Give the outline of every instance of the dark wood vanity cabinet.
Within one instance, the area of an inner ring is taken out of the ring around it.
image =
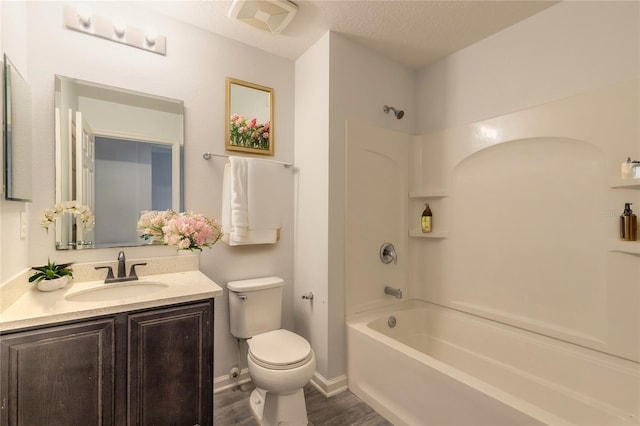
[[[115,322],[113,318],[26,331],[0,336],[0,425],[51,425],[114,424],[114,352]]]
[[[0,425],[201,425],[211,425],[213,421],[213,299],[203,301],[124,313],[85,321],[10,333],[0,336]]]
[[[213,343],[212,323],[213,307],[212,302],[179,307],[173,307],[127,315],[128,352],[127,385],[128,391],[128,425],[211,425],[213,421]]]

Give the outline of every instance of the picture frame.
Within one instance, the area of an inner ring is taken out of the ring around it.
[[[274,113],[273,104],[274,90],[271,88],[233,78],[227,76],[226,83],[225,149],[231,151],[238,151],[264,155],[274,155],[274,126],[273,119]]]

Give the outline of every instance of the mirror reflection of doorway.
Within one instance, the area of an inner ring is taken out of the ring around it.
[[[96,136],[95,161],[95,247],[119,245],[140,245],[145,243],[137,235],[137,219],[143,210],[166,210],[172,208],[172,149],[171,145],[102,137]]]

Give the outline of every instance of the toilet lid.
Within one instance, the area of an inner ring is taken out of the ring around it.
[[[249,355],[254,362],[266,368],[277,369],[283,369],[294,368],[307,362],[311,359],[312,353],[310,345],[305,339],[298,335],[287,330],[281,329],[260,334],[249,339]]]

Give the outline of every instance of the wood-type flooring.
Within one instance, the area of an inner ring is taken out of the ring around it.
[[[391,424],[348,390],[327,399],[309,383],[304,389],[309,421],[309,426],[392,426]],[[250,382],[215,394],[214,401],[214,426],[230,426],[234,425],[253,426],[258,425],[251,413],[249,406],[249,396],[254,387]]]

